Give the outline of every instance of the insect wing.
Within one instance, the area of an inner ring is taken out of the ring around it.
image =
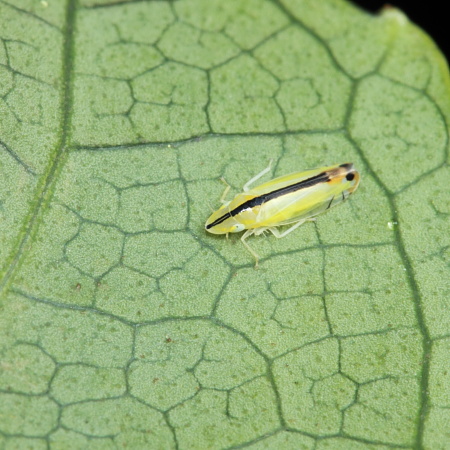
[[[246,193],[255,197],[273,192],[275,190],[281,189],[294,184],[302,182],[328,170],[336,167],[335,165],[330,167],[325,167],[316,169],[306,170],[307,171],[293,173],[276,178],[269,181],[253,188]]]
[[[359,180],[359,176],[351,164],[347,167],[335,166],[322,168],[311,171],[303,172],[301,177],[296,178],[292,177],[286,181],[292,183],[280,189],[278,183],[274,183],[273,190],[265,196],[267,200],[262,206],[258,219],[258,226],[274,226],[283,225],[313,217],[345,200],[357,187]],[[352,175],[347,180],[347,175],[351,173]],[[304,178],[303,174],[308,174]],[[284,178],[281,183],[285,182]]]

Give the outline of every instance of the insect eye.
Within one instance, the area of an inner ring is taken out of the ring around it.
[[[348,173],[346,176],[347,181],[351,181],[355,178],[355,174],[353,173]]]
[[[245,227],[243,224],[236,224],[234,225],[233,225],[230,231],[233,233],[238,232],[244,231]]]

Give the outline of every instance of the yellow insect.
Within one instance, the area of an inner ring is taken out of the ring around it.
[[[253,234],[258,235],[270,230],[278,239],[284,237],[308,220],[314,220],[315,216],[327,210],[343,201],[357,189],[360,179],[360,175],[354,168],[353,163],[348,163],[298,172],[276,178],[259,186],[250,189],[250,185],[270,171],[272,160],[268,167],[246,183],[243,188],[243,192],[236,195],[232,201],[224,201],[231,186],[227,186],[221,198],[222,206],[209,217],[205,225],[205,229],[212,234],[225,234],[246,231],[241,238],[243,244],[256,260],[257,268],[259,257],[245,240]],[[292,225],[287,230],[280,232],[276,227],[284,225]]]

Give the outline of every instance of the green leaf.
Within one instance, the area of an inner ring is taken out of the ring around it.
[[[2,0],[0,6],[0,445],[5,448],[276,448],[354,449],[409,448],[444,449],[450,441],[450,383],[448,365],[450,357],[450,242],[449,150],[450,86],[447,64],[431,40],[399,11],[388,7],[375,17],[342,0],[203,0],[153,1],[69,0],[65,1]],[[269,159],[275,160],[272,176],[323,165],[352,161],[362,174],[361,186],[348,202],[279,240],[269,235],[248,240],[261,257],[259,271],[235,234],[228,239],[206,233],[203,224],[222,193],[222,175],[237,193],[246,181],[267,166]]]

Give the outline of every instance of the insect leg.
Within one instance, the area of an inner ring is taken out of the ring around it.
[[[255,176],[248,181],[243,187],[243,191],[246,192],[249,190],[249,186],[252,184],[267,173],[271,170],[271,166],[273,161],[273,159],[270,159],[269,164],[270,165]]]
[[[302,219],[297,222],[289,228],[283,232],[281,233],[277,228],[273,227],[268,228],[268,230],[272,232],[273,235],[277,238],[282,238],[284,237],[293,231],[305,222],[305,219]]]
[[[331,206],[335,198],[335,196],[334,194],[326,209],[329,209]]]
[[[221,203],[227,205],[225,204],[230,203],[224,199],[227,195],[231,187],[223,177],[220,178],[220,179],[226,186],[224,191],[221,197],[220,196],[220,201]]]
[[[254,231],[253,229],[249,229],[242,235],[241,240],[243,244],[246,248],[253,256],[255,259],[255,269],[258,268],[259,255],[252,249],[246,241],[246,239],[254,233]]]

